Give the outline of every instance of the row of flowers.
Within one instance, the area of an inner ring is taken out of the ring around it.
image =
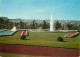
[[[71,33],[70,33],[64,36],[65,37],[73,37],[79,34],[79,32],[73,32]]]

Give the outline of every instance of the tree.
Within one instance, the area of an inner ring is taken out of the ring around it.
[[[8,19],[7,21],[6,19],[4,23],[6,27],[4,28],[9,29],[10,29],[10,22],[12,22]]]
[[[55,26],[56,30],[60,29],[62,26],[60,25],[62,24],[57,21],[55,24]]]
[[[67,24],[68,30],[71,30],[72,28],[72,24],[70,23]]]
[[[32,30],[33,29],[37,29],[38,28],[38,24],[37,24],[36,20],[33,20],[31,26],[30,24]]]
[[[40,29],[42,29],[42,25],[44,24],[40,23],[38,25],[39,30]]]
[[[24,29],[24,22],[20,21],[20,29]]]
[[[24,25],[24,29],[26,29],[27,24],[25,22]]]
[[[4,20],[1,16],[0,19],[0,30],[4,25]]]
[[[48,29],[50,27],[49,23],[48,23],[44,20],[43,19],[43,24],[42,29]]]
[[[0,29],[4,28],[2,29],[6,28],[4,29],[11,29],[13,26],[13,22],[10,21],[10,19],[6,20],[4,20],[1,16],[0,19]]]

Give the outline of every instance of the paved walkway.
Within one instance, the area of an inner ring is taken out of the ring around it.
[[[17,54],[26,55],[39,56],[43,56],[48,57],[46,56],[53,57],[78,57],[79,55],[79,49],[70,49],[58,48],[44,47],[31,46],[17,45],[12,45],[4,44],[0,44],[0,53],[10,53]]]

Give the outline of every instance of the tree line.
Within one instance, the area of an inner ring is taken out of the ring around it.
[[[14,26],[16,26],[18,30],[19,29],[49,29],[50,27],[50,23],[49,23],[45,20],[42,21],[42,23],[39,23],[35,20],[34,19],[31,23],[27,22],[19,21],[21,22],[12,22],[10,19],[6,20],[4,20],[1,16],[0,18],[0,29],[10,29]],[[70,30],[80,29],[80,26],[77,26],[68,22],[68,23],[62,25],[58,20],[57,23],[56,21],[54,26],[56,31],[57,30],[64,30],[66,27],[69,31]]]
[[[1,16],[0,19],[0,29],[5,29],[3,28],[7,29],[11,29],[13,26],[13,22],[12,22],[8,19],[9,20],[4,20]]]
[[[43,19],[43,23],[38,23],[36,22],[38,21],[34,20],[29,24],[26,22],[21,21],[19,22],[13,22],[9,19],[5,20],[1,17],[0,18],[0,29],[10,29],[14,26],[16,26],[18,30],[19,29],[48,29],[49,27],[49,23],[48,23],[44,20]]]

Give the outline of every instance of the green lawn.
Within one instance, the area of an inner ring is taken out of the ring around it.
[[[20,40],[21,32],[22,31],[18,31],[18,32],[11,36],[6,36],[0,37],[0,43],[11,44],[16,44],[29,45],[39,46],[43,46],[56,47],[69,48],[80,48],[79,45],[80,45],[79,41],[80,39],[80,35],[76,36],[78,37],[70,38],[64,38],[64,34],[65,35],[69,33],[59,33],[45,32],[30,32],[30,35],[27,37],[25,38],[29,40]],[[56,41],[58,37],[59,36],[63,37],[63,38],[65,42],[60,42]]]
[[[0,56],[3,57],[44,57],[42,56],[37,56],[25,55],[21,55],[8,53],[0,53]]]

